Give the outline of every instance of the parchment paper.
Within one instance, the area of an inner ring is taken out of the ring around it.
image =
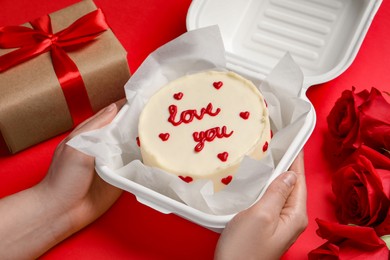
[[[214,193],[211,181],[202,180],[186,183],[176,176],[155,168],[148,167],[143,164],[136,138],[138,134],[138,119],[141,112],[150,97],[159,89],[169,82],[184,75],[211,69],[226,70],[225,52],[218,26],[212,26],[188,32],[159,48],[151,54],[132,76],[125,86],[127,103],[110,124],[103,128],[79,135],[68,142],[69,145],[85,153],[95,157],[96,165],[104,165],[112,169],[112,173],[120,175],[128,179],[204,212],[217,215],[234,214],[248,207],[258,198],[277,164],[285,153],[287,148],[300,129],[311,107],[308,102],[299,97],[303,81],[303,75],[300,69],[294,62],[290,55],[286,55],[258,87],[263,94],[267,102],[271,120],[271,127],[274,135],[271,141],[267,155],[260,161],[245,157],[232,182],[220,192]]]

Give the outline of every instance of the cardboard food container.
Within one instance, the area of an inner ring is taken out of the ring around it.
[[[53,68],[50,52],[46,52],[37,56],[0,73],[0,136],[8,147],[10,152],[14,153],[64,132],[72,128],[74,124],[58,79]],[[130,76],[127,60],[127,53],[109,28],[80,49],[67,51],[68,56],[74,61],[82,77],[93,112],[97,111],[106,106],[124,97],[123,87]],[[71,6],[50,14],[53,34],[67,27],[81,17],[97,9],[93,1],[82,1]],[[15,49],[0,49],[0,56],[10,52]],[[22,26],[31,27],[30,23]]]
[[[228,69],[250,78],[256,85],[261,84],[263,93],[266,97],[274,127],[278,124],[272,109],[274,103],[279,103],[280,109],[285,109],[288,117],[300,119],[286,127],[277,130],[270,144],[271,153],[259,162],[260,168],[253,167],[254,162],[244,158],[245,174],[257,176],[270,172],[255,200],[260,198],[273,179],[287,170],[312,133],[316,121],[314,108],[305,95],[306,90],[312,85],[327,81],[339,75],[351,64],[382,1],[301,1],[271,0],[255,1],[197,0],[192,3],[187,16],[188,33],[169,43],[157,54],[144,62],[138,70],[125,86],[128,102],[118,114],[111,124],[104,128],[85,134],[86,138],[79,136],[68,142],[74,147],[84,148],[90,146],[88,152],[96,157],[96,170],[105,181],[134,194],[138,201],[163,213],[173,213],[202,226],[218,232],[222,230],[238,211],[220,211],[217,215],[203,209],[202,199],[192,204],[191,200],[197,190],[192,188],[198,184],[187,184],[179,180],[173,184],[186,191],[191,190],[186,196],[178,198],[168,192],[166,188],[159,184],[165,181],[164,172],[142,164],[135,140],[137,132],[137,117],[148,99],[159,88],[148,89],[144,86],[158,86],[162,77],[152,78],[155,72],[165,71],[167,78],[177,70],[190,71],[196,67],[207,68],[223,64]],[[245,200],[248,185],[253,185],[246,180],[244,186],[235,181],[240,173],[238,172],[232,182],[222,191],[217,193],[222,201],[233,193],[235,202]],[[275,91],[283,100],[273,99],[268,90]],[[194,59],[188,52],[197,50],[201,59]],[[220,41],[219,36],[223,45],[221,58],[219,45],[212,43]],[[121,131],[117,125],[127,125],[126,131]],[[164,63],[155,59],[165,55]],[[299,111],[290,111],[296,104]],[[127,143],[123,146],[119,141],[124,139]],[[267,169],[269,158],[272,168]],[[177,41],[179,47],[183,45],[187,48],[177,48]],[[214,25],[218,25],[219,30],[215,30]],[[216,55],[215,60],[208,56]]]

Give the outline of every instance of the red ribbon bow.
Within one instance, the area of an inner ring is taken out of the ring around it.
[[[73,50],[84,46],[105,31],[108,27],[101,9],[98,9],[85,15],[63,30],[53,34],[52,29],[50,16],[46,15],[30,22],[33,29],[22,26],[10,26],[0,27],[0,48],[19,48],[0,57],[0,73],[16,65],[26,61],[46,52],[50,51],[52,61],[54,69],[64,94],[74,125],[78,124],[93,114],[92,109],[85,86],[78,69],[76,65],[67,54],[66,50],[72,49]]]

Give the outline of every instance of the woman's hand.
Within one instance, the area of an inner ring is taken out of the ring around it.
[[[40,183],[28,189],[4,198],[0,200],[0,259],[34,259],[41,255],[53,246],[92,222],[104,213],[119,197],[122,191],[108,184],[97,175],[94,169],[94,158],[84,154],[67,145],[66,142],[76,135],[88,131],[100,128],[111,122],[125,101],[121,100],[116,104],[112,104],[81,124],[62,142],[58,146],[54,154],[48,173]]]
[[[78,230],[93,221],[106,211],[119,197],[122,190],[112,186],[104,181],[96,174],[94,166],[94,158],[82,153],[67,145],[66,142],[75,136],[81,133],[100,128],[110,123],[119,110],[123,105],[125,101],[121,101],[116,104],[112,104],[99,112],[94,116],[81,124],[66,138],[59,144],[56,150],[50,167],[47,175],[37,187],[45,197],[49,196],[52,202],[57,204],[63,212],[62,213],[68,215],[72,229]]]
[[[295,241],[307,226],[306,199],[306,187],[305,183],[303,153],[301,152],[295,160],[289,171],[282,174],[272,182],[260,200],[251,207],[237,214],[228,224],[222,233],[217,245],[215,256],[216,259],[279,259],[283,254]]]

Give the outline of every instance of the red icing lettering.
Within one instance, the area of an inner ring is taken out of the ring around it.
[[[241,118],[243,118],[245,120],[249,118],[250,113],[247,111],[243,112],[242,112],[239,114]]]
[[[222,87],[223,83],[224,82],[219,81],[218,82],[214,82],[213,85],[216,89],[220,89]]]
[[[189,183],[193,181],[192,177],[188,176],[177,176],[185,182]]]
[[[221,179],[221,182],[226,185],[227,185],[232,181],[233,177],[230,175],[229,175],[226,177]]]
[[[222,152],[224,153],[220,153],[216,156],[223,162],[226,162],[228,157],[228,153],[226,152]]]
[[[170,135],[168,134],[170,133],[161,133],[160,132],[159,137],[162,141],[167,141],[168,140]]]
[[[201,108],[199,114],[196,109],[191,109],[182,111],[178,120],[176,119],[177,111],[177,106],[175,105],[170,105],[168,109],[170,115],[168,119],[169,122],[176,126],[180,125],[182,123],[188,124],[188,123],[192,122],[194,118],[198,119],[199,120],[203,119],[204,115],[207,114],[211,116],[215,116],[218,115],[221,110],[222,109],[218,108],[213,112],[213,107],[211,103],[209,103],[206,108]]]
[[[216,127],[209,129],[205,131],[195,132],[193,134],[193,138],[195,142],[198,142],[194,149],[196,152],[200,152],[204,147],[205,141],[209,142],[213,141],[216,137],[219,138],[225,138],[229,137],[233,134],[233,130],[229,133],[227,133],[227,127],[223,125],[222,130],[220,127]]]
[[[177,92],[179,93],[176,93],[173,95],[174,99],[179,100],[181,100],[183,96],[183,93],[181,92]]]
[[[139,148],[140,146],[140,141],[139,137],[136,137],[136,142],[138,146]]]

